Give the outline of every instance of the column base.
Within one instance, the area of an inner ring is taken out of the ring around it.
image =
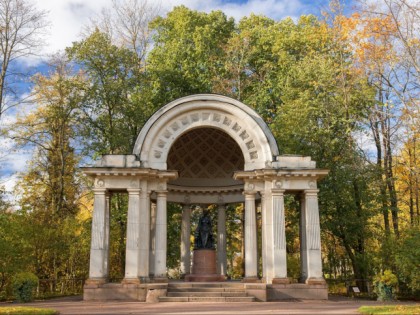
[[[289,278],[273,278],[272,280],[272,284],[289,284],[291,283]]]
[[[138,278],[124,278],[121,282],[121,284],[126,285],[137,285],[141,283],[140,279]]]
[[[245,283],[259,283],[262,281],[257,277],[246,277],[242,279],[242,282]]]
[[[167,277],[163,277],[155,276],[153,279],[153,283],[168,283],[169,281]]]
[[[84,286],[90,288],[96,288],[108,282],[106,278],[88,278],[85,282]]]
[[[311,285],[325,285],[326,283],[325,279],[323,278],[310,278],[306,279],[305,283]]]

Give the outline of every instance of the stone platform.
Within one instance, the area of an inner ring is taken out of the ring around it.
[[[326,284],[302,284],[298,283],[284,284],[246,283],[236,281],[214,282],[190,282],[172,281],[168,283],[125,284],[119,283],[89,284],[84,286],[84,300],[94,300],[98,301],[111,300],[140,301],[154,303],[161,301],[186,302],[196,301],[219,302],[281,301],[294,299],[295,300],[328,300],[328,289]],[[175,299],[167,299],[166,297],[177,298]]]

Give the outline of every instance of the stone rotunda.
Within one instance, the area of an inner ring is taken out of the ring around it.
[[[181,242],[181,273],[190,274],[190,225],[191,205],[218,205],[217,236],[217,270],[220,275],[226,275],[226,204],[244,203],[245,219],[245,277],[242,282],[246,291],[261,300],[275,300],[295,298],[327,299],[327,288],[322,272],[317,181],[327,175],[327,170],[318,169],[310,157],[290,156],[280,156],[276,141],[267,125],[256,112],[241,102],[224,96],[203,94],[185,97],[172,102],[158,110],[145,124],[138,137],[131,155],[105,155],[92,167],[84,167],[83,171],[94,180],[94,205],[89,276],[84,288],[84,300],[112,299],[150,301],[157,296],[165,296],[167,292],[167,201],[183,204]],[[109,204],[111,192],[128,192],[125,277],[121,283],[108,283],[109,259]],[[294,194],[300,196],[300,231],[301,283],[290,283],[287,273],[284,198],[284,194]],[[258,260],[256,207],[261,207],[262,221],[261,235],[262,245],[262,278],[258,277]]]

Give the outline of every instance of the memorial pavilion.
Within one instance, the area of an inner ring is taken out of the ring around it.
[[[216,243],[218,275],[226,275],[226,205],[244,203],[245,233],[245,276],[241,283],[246,291],[260,300],[266,301],[295,298],[327,299],[327,289],[322,270],[317,181],[326,176],[329,171],[316,168],[316,163],[309,157],[280,155],[276,141],[268,126],[254,110],[239,101],[220,95],[201,94],[185,97],[174,101],[161,108],[149,119],[140,132],[131,155],[104,155],[91,167],[84,167],[82,171],[94,180],[94,204],[89,276],[84,288],[84,299],[89,300],[114,299],[147,301],[150,296],[166,296],[168,284],[167,271],[167,202],[182,204],[182,232],[180,236],[181,256],[181,273],[188,275],[191,269],[190,244],[190,218],[192,205],[217,205],[217,228]],[[125,276],[121,283],[108,283],[109,259],[109,228],[110,195],[114,192],[127,192],[128,199]],[[284,194],[294,194],[300,198],[300,246],[301,276],[300,283],[290,283],[287,272]],[[261,207],[262,222],[261,235],[257,235],[256,207]],[[262,252],[258,253],[257,236],[262,238]],[[262,269],[259,273],[258,254],[262,259]]]

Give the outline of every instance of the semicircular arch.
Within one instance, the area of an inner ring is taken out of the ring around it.
[[[169,151],[171,147],[179,137],[191,130],[205,127],[218,129],[228,134],[239,146],[244,157],[244,170],[249,170],[265,168],[267,164],[272,162],[274,156],[279,155],[277,144],[274,137],[266,124],[256,112],[244,104],[228,97],[217,95],[202,94],[182,98],[168,104],[157,111],[147,122],[141,131],[134,146],[133,153],[139,156],[143,166],[162,170],[167,169],[167,160]]]

